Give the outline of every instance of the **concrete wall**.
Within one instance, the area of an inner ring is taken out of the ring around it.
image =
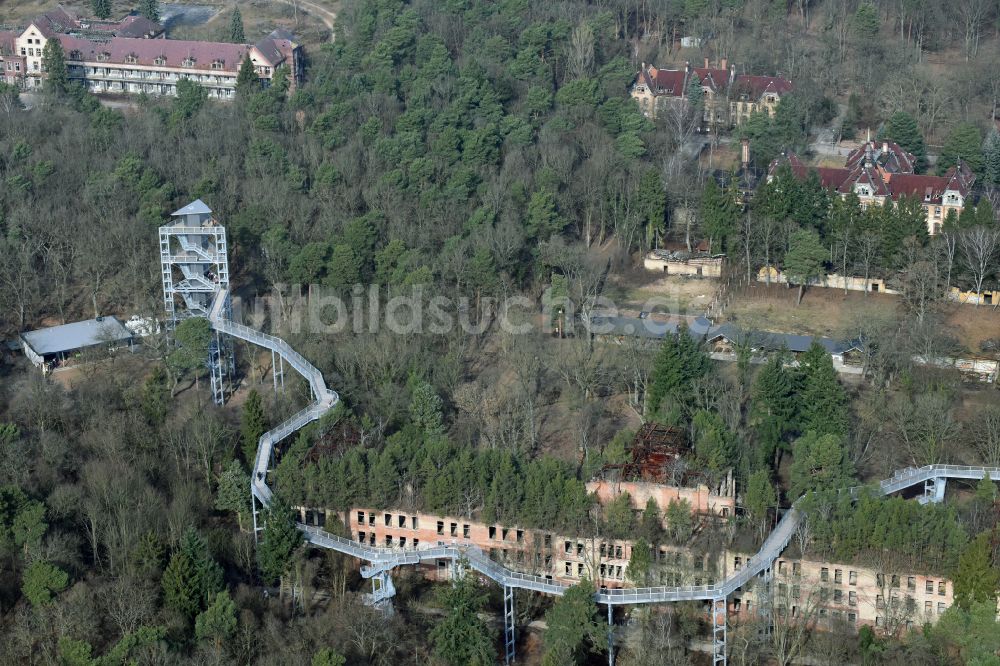
[[[719,257],[701,258],[693,258],[684,260],[664,259],[651,253],[644,257],[644,266],[646,270],[673,275],[699,276],[716,278],[721,277],[723,259]]]
[[[811,280],[809,285],[842,290],[846,288],[853,291],[868,291],[874,293],[883,293],[897,295],[901,293],[887,287],[884,279],[878,278],[870,278],[866,281],[863,277],[851,276],[843,276],[833,273],[818,279]],[[783,272],[774,267],[764,266],[758,272],[757,281],[784,284],[788,281]]]

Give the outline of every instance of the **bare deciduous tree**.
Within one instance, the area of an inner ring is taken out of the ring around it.
[[[997,268],[993,264],[1000,246],[1000,230],[994,228],[976,227],[962,232],[958,238],[958,244],[963,256],[965,266],[971,276],[978,298],[976,303],[977,307],[981,299],[982,287],[985,278]]]

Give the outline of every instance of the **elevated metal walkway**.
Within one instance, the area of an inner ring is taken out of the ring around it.
[[[465,563],[474,570],[504,587],[505,595],[517,589],[560,596],[571,586],[548,578],[516,572],[492,560],[477,547],[452,544],[424,544],[418,549],[404,551],[371,546],[332,534],[317,527],[297,523],[309,544],[342,553],[368,562],[362,569],[363,577],[379,581],[372,598],[383,601],[391,588],[388,573],[396,567],[441,560]],[[314,400],[310,405],[262,436],[258,444],[250,489],[254,500],[254,528],[258,531],[256,501],[267,507],[273,496],[267,477],[277,443],[334,408],[339,401],[338,394],[326,386],[322,373],[281,339],[228,320],[228,290],[222,290],[216,295],[208,318],[214,330],[269,349],[291,365],[309,383]],[[717,645],[714,663],[725,663],[725,628],[718,617],[727,597],[759,575],[770,570],[790,541],[802,518],[798,505],[801,497],[782,516],[757,553],[748,559],[744,567],[714,585],[632,588],[597,591],[595,598],[598,603],[614,606],[695,601],[711,601],[715,641],[722,641],[721,653]],[[932,483],[935,495],[927,501],[940,501],[946,479],[978,480],[986,477],[1000,482],[1000,468],[941,465],[931,465],[919,468],[908,468],[879,483],[877,489],[885,496],[918,485]],[[512,657],[512,649],[508,654],[508,662]]]

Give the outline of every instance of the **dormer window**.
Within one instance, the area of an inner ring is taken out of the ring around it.
[[[222,60],[217,60],[213,61],[211,66],[213,70],[220,70],[224,68],[224,61]]]
[[[78,61],[82,60],[82,54],[80,50],[73,49],[69,53],[69,59],[71,60]]]
[[[162,66],[166,65],[166,59],[163,55],[156,57],[154,60],[154,64],[157,66]]]
[[[138,58],[135,53],[131,53],[125,56],[125,64],[135,64],[138,62]]]
[[[110,53],[108,52],[100,52],[97,57],[98,61],[103,62],[107,62],[110,58]]]
[[[857,192],[859,196],[870,196],[870,191],[868,187],[864,186],[860,186],[857,188]]]
[[[195,66],[196,60],[192,57],[188,57],[183,60],[182,65],[184,67],[191,68]]]

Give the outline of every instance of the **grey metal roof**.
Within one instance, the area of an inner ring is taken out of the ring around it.
[[[173,216],[180,216],[206,214],[209,214],[213,211],[200,199],[198,199],[171,214]]]
[[[778,333],[766,331],[742,331],[730,324],[723,324],[712,329],[707,336],[708,341],[722,338],[735,343],[745,336],[749,336],[751,347],[761,349],[776,350],[785,349],[797,353],[807,351],[814,341],[832,354],[840,354],[858,348],[858,341],[841,341],[824,337]]]
[[[655,320],[647,317],[643,318],[601,315],[594,314],[585,324],[588,332],[598,335],[625,335],[653,339],[662,339],[667,333],[676,334],[680,323],[676,321],[664,322]],[[711,329],[711,322],[703,317],[698,317],[687,323],[689,335],[699,341]]]
[[[20,336],[38,355],[53,354],[78,349],[106,342],[132,339],[132,335],[116,317],[107,316],[100,320],[92,319],[24,333]]]

